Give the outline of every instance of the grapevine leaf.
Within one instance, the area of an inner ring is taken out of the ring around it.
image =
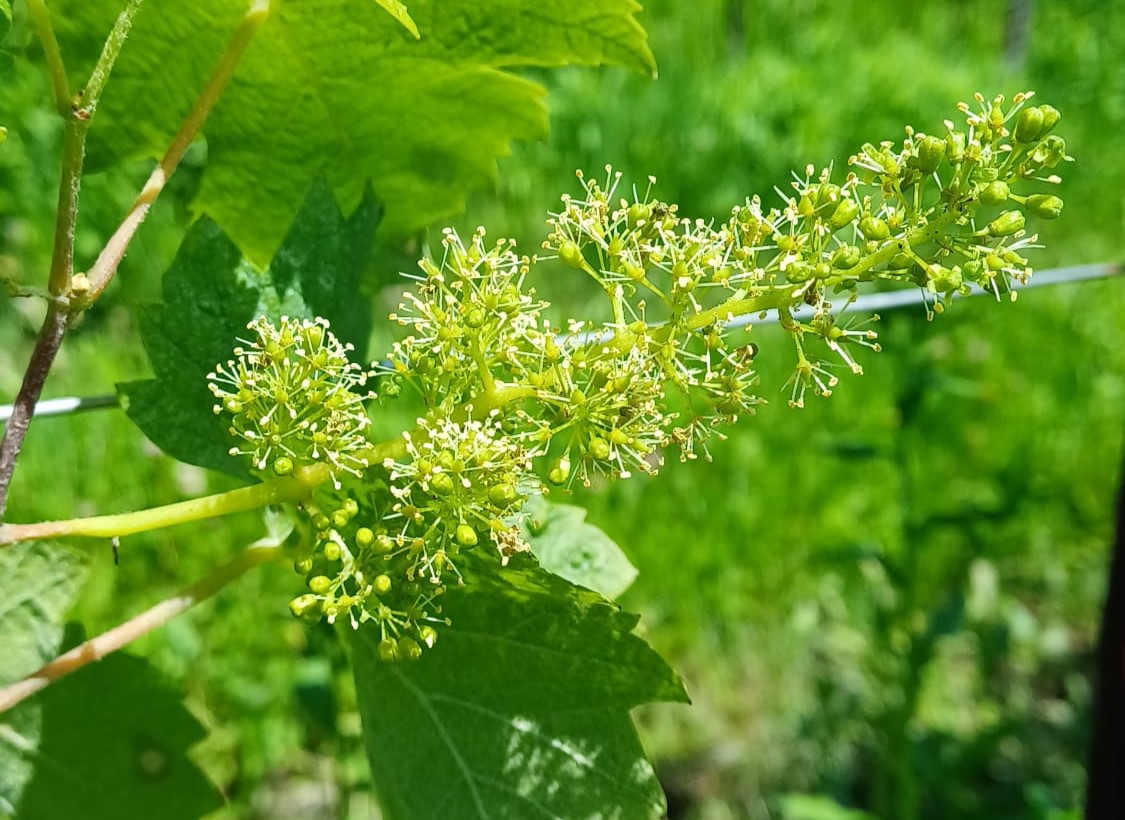
[[[48,542],[24,542],[0,548],[0,686],[8,685],[35,671],[56,656],[63,631],[63,622],[85,575],[86,564],[78,553]],[[40,741],[40,709],[37,702],[26,702],[0,716],[0,815],[13,813],[22,792],[34,770],[34,753]]]
[[[417,27],[410,15],[406,6],[398,0],[375,0],[381,7],[412,34],[415,39],[419,39],[420,35]]]
[[[82,818],[86,820],[130,820],[153,817],[155,805],[162,820],[194,820],[218,809],[222,802],[216,790],[188,758],[187,749],[204,738],[205,730],[183,705],[181,695],[168,686],[145,660],[119,653],[86,667],[47,688],[37,699],[42,711],[42,739],[36,754],[35,776],[25,790],[19,814],[20,820],[52,820],[56,818]]]
[[[32,673],[55,655],[62,633],[64,619],[85,574],[85,561],[74,551],[50,542],[23,542],[0,548],[0,647],[0,685],[5,685]]]
[[[516,558],[500,572],[465,566],[466,585],[447,595],[445,611],[453,625],[440,629],[438,643],[416,662],[390,665],[377,660],[378,631],[363,626],[354,634],[354,669],[368,757],[385,816],[391,820],[473,820],[536,817],[658,818],[664,811],[663,795],[651,766],[645,758],[628,712],[634,706],[656,700],[686,701],[681,682],[658,655],[632,632],[638,617],[622,612],[604,598],[536,567],[530,558]],[[417,789],[420,776],[428,785]]]
[[[355,358],[362,356],[372,323],[370,301],[356,298],[360,277],[366,265],[382,210],[369,190],[351,218],[343,218],[326,183],[318,181],[310,190],[301,211],[268,269],[260,272],[242,258],[237,248],[213,220],[203,217],[192,226],[163,281],[164,304],[143,308],[140,318],[141,333],[156,379],[121,384],[118,388],[128,415],[157,446],[183,461],[245,477],[246,465],[228,454],[231,443],[224,420],[211,411],[215,401],[207,387],[207,376],[219,362],[228,360],[239,336],[245,337],[247,322],[259,315],[327,318],[338,337],[355,345]]]
[[[273,0],[269,18],[261,25],[204,128],[209,155],[195,207],[211,215],[250,259],[260,264],[271,257],[311,180],[324,175],[346,210],[360,201],[364,179],[370,179],[389,211],[383,231],[398,237],[462,209],[466,192],[493,182],[497,158],[508,154],[511,140],[542,138],[548,129],[543,87],[508,71],[513,67],[618,64],[652,73],[654,66],[634,0],[413,0],[409,10],[422,36],[416,41],[375,2],[356,0]],[[88,134],[89,167],[105,167],[133,157],[161,155],[248,7],[249,0],[150,0],[140,9]],[[54,5],[66,51],[93,60],[89,31],[108,31],[121,3],[117,0],[62,0]]]
[[[617,598],[630,586],[637,576],[637,571],[617,544],[599,528],[585,521],[586,511],[580,507],[549,502],[538,496],[532,498],[527,507],[529,516],[525,530],[525,537],[542,567],[574,583],[591,589],[608,598]]]

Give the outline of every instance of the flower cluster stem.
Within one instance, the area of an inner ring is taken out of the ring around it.
[[[64,536],[80,536],[105,538],[118,537],[264,507],[273,504],[300,500],[308,495],[312,489],[329,479],[328,465],[318,464],[298,471],[293,475],[227,492],[134,512],[48,522],[0,525],[0,547],[21,541]]]
[[[134,640],[156,629],[200,602],[213,596],[247,571],[276,558],[281,552],[281,547],[256,545],[250,547],[209,575],[178,593],[114,628],[85,642],[63,654],[22,680],[0,689],[0,714],[63,677],[122,648]]]

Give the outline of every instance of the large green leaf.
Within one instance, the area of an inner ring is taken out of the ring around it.
[[[659,656],[631,632],[638,619],[603,599],[539,568],[529,559],[514,559],[507,569],[465,567],[466,586],[447,595],[446,612],[453,625],[440,630],[438,642],[418,662],[387,666],[376,659],[377,631],[361,628],[354,635],[354,666],[367,750],[382,809],[389,820],[497,820],[501,818],[658,818],[664,811],[664,799],[655,774],[645,758],[628,712],[633,706],[657,700],[686,701],[680,681]]]
[[[37,699],[42,711],[42,736],[38,751],[32,756],[36,771],[19,807],[19,820],[57,820],[64,817],[86,820],[195,820],[221,807],[218,793],[186,755],[189,748],[204,738],[204,729],[183,705],[181,696],[165,684],[144,659],[117,653],[48,687]]]
[[[506,70],[518,66],[618,63],[651,73],[654,66],[633,0],[415,0],[409,9],[422,37],[417,41],[376,3],[366,0],[272,0],[270,16],[256,35],[205,128],[209,158],[196,205],[216,219],[248,257],[260,263],[271,257],[312,179],[325,175],[346,211],[361,199],[363,181],[370,178],[388,209],[386,231],[399,235],[462,209],[465,191],[491,183],[497,157],[508,154],[510,140],[543,137],[548,127],[543,88]],[[250,0],[147,0],[117,64],[90,131],[90,167],[103,166],[137,155],[158,156],[187,111]],[[60,0],[55,6],[65,51],[95,57],[89,32],[107,32],[121,3],[116,0]]]
[[[617,544],[599,528],[585,521],[586,510],[580,507],[550,502],[536,495],[528,503],[527,511],[529,515],[525,529],[525,536],[534,554],[544,568],[574,583],[596,591],[608,598],[617,598],[630,586],[637,576],[637,571]]]
[[[64,620],[85,575],[86,565],[78,553],[48,542],[26,542],[0,548],[0,687],[12,683],[35,671],[56,655],[62,635]],[[0,714],[0,816],[13,812],[34,769],[33,756],[40,740],[41,718],[38,703],[24,703],[9,712]]]
[[[369,191],[350,219],[342,216],[327,185],[319,181],[313,185],[296,220],[267,270],[261,272],[241,258],[238,249],[214,222],[204,217],[192,226],[163,281],[164,303],[141,311],[141,332],[156,378],[118,386],[127,413],[146,435],[167,453],[183,461],[244,476],[247,465],[227,455],[231,444],[224,421],[212,412],[214,400],[207,388],[206,376],[220,362],[228,360],[239,336],[245,337],[247,322],[259,315],[327,318],[335,335],[354,344],[357,359],[363,356],[371,326],[371,303],[356,296],[361,275],[366,266],[382,210]]]

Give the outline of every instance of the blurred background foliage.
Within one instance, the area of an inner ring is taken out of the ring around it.
[[[629,552],[641,575],[621,603],[643,614],[644,635],[684,674],[694,706],[648,708],[638,715],[678,818],[813,820],[1078,817],[1090,716],[1089,672],[1103,590],[1125,417],[1125,285],[1104,281],[1028,291],[1014,305],[967,299],[930,324],[920,308],[887,314],[879,326],[885,353],[866,358],[863,378],[844,378],[833,397],[797,412],[784,406],[791,349],[777,328],[756,328],[765,407],[713,448],[714,463],[669,464],[660,475],[576,492],[573,500]],[[661,68],[657,82],[616,70],[543,72],[553,124],[549,141],[518,145],[501,165],[498,189],[473,197],[460,227],[482,224],[532,250],[542,236],[542,218],[581,167],[594,174],[608,161],[640,185],[653,173],[662,197],[701,217],[722,217],[741,198],[785,185],[791,169],[842,161],[863,142],[900,138],[905,122],[932,132],[973,92],[1033,90],[1065,114],[1060,130],[1078,161],[1064,169],[1065,216],[1046,227],[1037,268],[1120,260],[1125,218],[1125,62],[1125,4],[1116,0],[1024,0],[896,4],[841,0],[650,0],[642,17]],[[184,687],[190,706],[212,732],[197,756],[231,801],[224,818],[375,817],[346,658],[330,631],[300,626],[286,611],[297,577],[271,566],[135,646]],[[12,490],[11,518],[26,521],[139,508],[231,485],[156,453],[118,412],[101,412],[33,424]],[[159,277],[179,243],[204,151],[200,145],[141,233],[111,294],[67,343],[48,384],[48,395],[95,394],[148,372],[129,308],[158,294]],[[58,135],[41,73],[0,75],[0,121],[10,132],[0,152],[0,277],[34,287],[45,279],[53,221]],[[103,630],[194,579],[264,532],[260,517],[248,515],[127,539],[116,567],[108,547],[96,542],[93,576],[75,613],[89,634]],[[136,190],[144,168],[90,178],[84,192],[78,264],[88,263]],[[35,300],[0,301],[0,397],[14,396],[38,320]],[[593,298],[564,270],[547,267],[536,285],[566,315],[587,315]],[[388,309],[395,301],[394,275],[409,264],[410,248],[388,250],[370,278],[370,296]],[[8,48],[33,51],[18,26]],[[389,338],[379,329],[372,354]]]

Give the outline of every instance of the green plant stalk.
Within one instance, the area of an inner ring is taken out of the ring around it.
[[[149,609],[114,628],[89,640],[58,657],[27,677],[0,690],[0,713],[8,710],[52,683],[92,662],[97,661],[153,630],[202,601],[213,596],[247,571],[277,558],[283,552],[280,546],[253,545],[209,575]]]
[[[35,17],[42,15],[42,20],[36,19],[36,26],[48,57],[48,64],[55,92],[58,111],[66,123],[61,160],[61,175],[52,260],[49,281],[49,290],[52,296],[61,297],[70,292],[73,269],[74,236],[85,151],[86,134],[113,66],[132,27],[133,21],[143,0],[132,0],[119,15],[85,87],[73,101],[66,86],[65,71],[47,12],[41,0],[30,0],[29,7]]]
[[[65,118],[71,115],[71,100],[66,71],[57,40],[50,18],[50,13],[43,0],[26,0],[27,9],[37,36],[43,49],[56,108],[59,114]]]
[[[78,116],[78,112],[74,111],[66,118],[61,157],[62,164],[51,265],[48,282],[48,289],[51,296],[57,299],[65,299],[71,288],[73,269],[73,253],[78,206],[84,162],[86,134],[89,126],[89,119]]]
[[[98,60],[93,69],[84,89],[80,93],[76,107],[81,111],[85,112],[87,119],[93,115],[117,58],[131,31],[134,20],[144,0],[130,0],[118,16],[112,29],[105,42]]]
[[[79,536],[105,538],[118,537],[259,508],[272,504],[300,500],[308,496],[313,489],[329,479],[330,473],[327,464],[318,464],[298,470],[295,474],[227,492],[134,512],[29,524],[0,524],[0,547],[22,541],[64,536]]]

